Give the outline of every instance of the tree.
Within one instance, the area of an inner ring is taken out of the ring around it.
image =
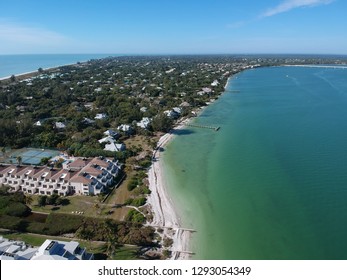
[[[45,158],[41,158],[40,163],[42,165],[46,165],[49,161],[50,158],[48,157],[43,157]]]
[[[100,206],[98,203],[94,203],[93,208],[95,209],[97,214],[100,214],[101,213]]]
[[[21,165],[22,163],[22,157],[21,156],[17,156],[16,158],[18,165]]]
[[[106,219],[102,224],[103,229],[107,243],[107,252],[110,257],[111,257],[114,255],[118,245],[117,237],[116,233],[117,229],[116,225],[110,219]]]
[[[32,196],[28,195],[25,195],[25,204],[27,205],[31,205],[33,201],[33,200]]]
[[[172,119],[171,119],[167,116],[165,114],[161,113],[162,114],[158,114],[152,121],[152,127],[154,131],[157,131],[168,132],[171,130],[173,123]]]
[[[11,82],[15,82],[16,80],[16,79],[15,75],[11,75],[10,80]]]
[[[45,195],[43,196],[39,196],[38,199],[38,206],[41,207],[46,205],[47,196]]]
[[[51,205],[56,205],[56,202],[59,197],[59,195],[57,194],[53,194],[50,196],[46,197],[46,204]]]

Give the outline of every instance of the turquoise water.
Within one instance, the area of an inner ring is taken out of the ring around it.
[[[288,67],[272,67],[245,71],[232,78],[227,90],[240,91],[223,94],[219,100],[207,108],[195,122],[222,126],[219,132],[206,129],[186,129],[168,145],[164,154],[165,171],[173,198],[186,226],[195,228],[198,232],[193,235],[191,246],[196,259],[347,259],[347,73],[347,69]]]
[[[95,59],[104,58],[110,55],[105,54],[40,54],[38,55],[0,55],[0,78],[6,77],[23,73],[35,71],[40,68],[49,68],[64,65],[87,61],[91,59]]]

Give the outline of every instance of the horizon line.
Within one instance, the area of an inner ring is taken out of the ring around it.
[[[0,56],[23,55],[97,55],[120,56],[205,56],[209,55],[214,56],[240,55],[252,56],[257,55],[268,55],[275,56],[288,55],[292,56],[296,55],[301,56],[307,55],[305,56],[347,56],[347,54],[337,53],[292,53],[288,52],[278,53],[274,52],[274,53],[269,52],[269,53],[262,52],[256,53],[258,52],[241,53],[243,52],[225,53],[227,52],[215,53],[211,52],[211,53],[169,53],[102,53],[104,52],[96,53],[92,52],[80,53],[70,52],[72,53],[22,53],[4,54],[0,54]]]

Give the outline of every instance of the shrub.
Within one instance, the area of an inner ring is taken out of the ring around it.
[[[10,204],[4,209],[4,214],[6,214],[10,216],[20,217],[24,217],[28,215],[31,211],[30,208],[23,204],[18,202],[14,202]]]
[[[166,247],[171,247],[173,244],[173,239],[166,237],[163,239],[163,246]]]
[[[39,207],[45,206],[47,203],[47,196],[45,195],[41,196],[38,197],[38,202],[37,202]]]
[[[128,213],[126,217],[126,220],[129,221],[136,223],[144,223],[146,220],[146,218],[139,212],[134,209],[131,209]]]
[[[171,256],[171,251],[169,250],[163,250],[163,257],[166,258],[170,258]]]
[[[13,230],[19,230],[21,227],[21,222],[22,222],[21,218],[13,216],[4,215],[0,215],[0,223],[2,228]]]
[[[134,189],[134,195],[147,195],[151,193],[150,189],[146,186],[142,186],[138,187],[135,191]]]
[[[152,161],[148,159],[145,159],[141,161],[140,160],[139,165],[144,168],[149,168],[151,166],[152,162]]]
[[[46,221],[46,234],[55,235],[59,235],[67,233],[75,233],[82,224],[83,222],[83,217],[75,215],[63,214],[55,213],[51,213],[48,217]]]
[[[34,222],[30,222],[27,227],[26,230],[28,232],[34,233],[41,234],[47,230],[45,223]]]
[[[138,198],[133,199],[132,203],[131,201],[131,205],[138,207],[143,205],[146,204],[147,199],[143,197]]]
[[[133,201],[133,199],[132,198],[128,198],[125,202],[126,205],[132,205]]]
[[[138,183],[137,179],[135,178],[134,178],[130,180],[127,187],[128,191],[131,191],[137,187]]]
[[[51,205],[56,205],[57,203],[56,204],[58,197],[59,199],[59,195],[57,194],[52,194],[52,195],[47,197],[46,200],[46,204]]]

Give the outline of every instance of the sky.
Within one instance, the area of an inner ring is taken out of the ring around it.
[[[105,54],[275,54],[347,54],[347,33],[344,29],[347,25],[347,0],[188,0],[59,0],[54,1],[40,0],[1,0],[0,11],[0,54],[106,53]]]

